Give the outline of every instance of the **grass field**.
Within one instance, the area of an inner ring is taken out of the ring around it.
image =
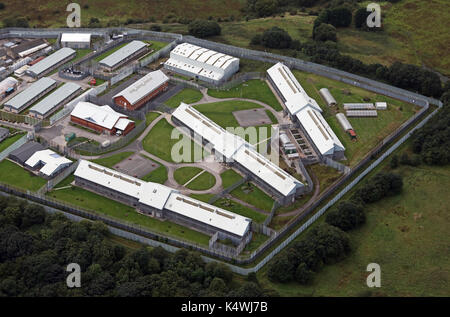
[[[194,177],[196,175],[202,171],[202,169],[197,167],[183,167],[176,169],[174,173],[174,177],[178,184],[183,185],[188,181]]]
[[[162,119],[155,125],[151,131],[147,134],[143,140],[143,148],[148,152],[155,155],[164,160],[168,162],[174,162],[171,154],[173,146],[180,141],[182,137],[189,142],[189,148],[191,152],[186,158],[192,161],[195,157],[196,153],[202,153],[203,149],[198,145],[193,142],[189,137],[182,135],[177,139],[171,139],[172,132],[175,128],[168,123],[166,119]],[[175,153],[182,155],[184,147],[179,152],[174,149]]]
[[[231,169],[228,170],[224,172],[220,175],[222,180],[222,185],[224,189],[229,187],[237,182],[242,179],[242,176],[233,170]]]
[[[201,92],[197,90],[189,88],[185,88],[174,96],[168,99],[165,103],[168,106],[174,108],[178,107],[182,101],[183,102],[189,104],[197,102],[202,99],[202,95],[203,96]]]
[[[78,187],[73,187],[68,189],[54,190],[47,194],[56,199],[64,201],[106,215],[151,229],[153,231],[194,242],[203,245],[207,245],[209,240],[208,236],[190,229],[168,221],[162,221],[137,213],[134,208]]]
[[[8,137],[1,142],[0,143],[0,152],[4,151],[7,148],[20,139],[25,134],[21,133],[19,133],[13,136],[9,137]]]
[[[414,105],[408,104],[392,98],[374,93],[346,84],[326,78],[312,74],[298,71],[292,71],[310,97],[314,98],[322,108],[324,117],[346,149],[345,154],[347,160],[341,162],[352,167],[359,162],[367,153],[395,130],[418,110]],[[340,126],[335,116],[336,110],[327,106],[317,91],[324,87],[328,88],[338,103],[339,112],[344,112],[342,102],[365,102],[363,98],[369,98],[370,102],[385,101],[388,103],[388,110],[378,111],[378,118],[348,118],[354,129],[358,137],[358,141],[352,141],[345,131]]]
[[[113,166],[129,157],[134,153],[132,152],[122,152],[103,158],[96,159],[90,160],[93,162],[102,166],[110,168],[114,168],[115,167]]]
[[[312,171],[315,174],[319,181],[320,187],[320,193],[322,192],[338,179],[342,176],[342,173],[331,167],[325,165],[319,164],[312,164],[314,165],[307,166],[307,169]]]
[[[259,223],[263,223],[266,218],[266,215],[253,210],[245,206],[233,201],[226,198],[221,198],[214,203],[214,205],[221,208],[235,213],[254,220],[255,222]]]
[[[46,180],[31,173],[20,166],[6,159],[0,162],[0,182],[17,187],[23,189],[32,191],[36,191],[46,184],[47,182]]]
[[[149,112],[147,113],[146,114],[146,124],[147,126],[151,124],[151,122],[153,122],[156,118],[160,116],[162,114],[155,112]]]
[[[254,184],[250,183],[250,192],[248,193],[244,192],[244,188],[248,187],[247,183],[244,184],[233,190],[230,194],[234,197],[246,202],[256,207],[266,211],[270,212],[272,208],[274,200],[261,190],[257,187]]]
[[[193,180],[188,184],[185,186],[189,189],[194,190],[206,190],[211,188],[215,185],[216,181],[215,177],[211,174],[210,173],[205,171],[200,175]]]
[[[258,274],[259,280],[265,286],[277,290],[281,296],[423,296],[448,296],[449,273],[448,268],[448,244],[446,239],[449,221],[448,207],[450,194],[450,166],[442,167],[421,166],[415,167],[402,166],[395,171],[403,176],[404,189],[400,195],[387,198],[366,207],[367,223],[360,228],[349,233],[353,250],[349,257],[339,263],[325,266],[315,277],[312,285],[302,286],[296,283],[280,284],[267,281],[267,265]],[[369,289],[366,285],[366,266],[370,263],[378,263],[381,267],[381,289]],[[389,158],[377,170],[384,168],[388,165]],[[318,222],[324,221],[322,217]]]
[[[250,80],[235,87],[231,89],[227,90],[214,90],[208,89],[208,95],[218,98],[231,98],[235,97],[242,98],[257,100],[263,102],[267,104],[277,111],[283,110],[280,104],[265,81],[260,80],[256,79],[257,80]]]

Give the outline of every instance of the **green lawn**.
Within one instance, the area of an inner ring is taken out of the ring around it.
[[[114,48],[105,52],[98,56],[93,59],[98,62],[110,55],[121,48],[130,43],[123,43]]]
[[[197,167],[183,167],[176,169],[174,173],[174,177],[178,184],[183,185],[188,181],[194,177],[196,175],[202,171],[202,169]]]
[[[366,207],[367,223],[360,228],[349,233],[353,252],[347,258],[337,264],[327,265],[315,276],[312,285],[302,286],[296,283],[278,284],[267,280],[267,265],[258,273],[259,281],[265,286],[277,290],[281,296],[366,296],[370,295],[381,296],[448,296],[448,281],[450,277],[448,269],[448,243],[447,239],[449,219],[448,207],[450,194],[450,166],[442,167],[422,166],[415,167],[402,166],[395,171],[403,176],[404,189],[400,195],[387,198]],[[366,285],[366,266],[370,263],[378,263],[381,267],[381,289],[369,289]],[[388,165],[389,157],[378,170]],[[318,222],[324,221],[322,217]]]
[[[230,170],[227,170],[220,175],[222,180],[222,185],[224,189],[228,188],[229,187],[237,182],[242,179],[242,176],[233,170],[232,169],[228,169]]]
[[[347,160],[341,163],[351,166],[355,165],[372,149],[395,130],[418,110],[414,105],[409,104],[353,86],[316,75],[295,70],[294,74],[310,97],[314,98],[322,108],[324,117],[346,149],[345,154]],[[358,137],[358,141],[352,141],[345,131],[340,126],[335,116],[336,110],[328,107],[320,96],[318,90],[324,87],[328,88],[338,103],[339,112],[345,113],[342,103],[361,102],[365,102],[363,98],[369,98],[372,103],[378,101],[386,101],[388,104],[388,110],[378,111],[378,117],[374,118],[348,118],[354,129]]]
[[[79,60],[88,54],[92,52],[92,50],[90,49],[77,49],[76,51],[76,55],[74,59],[69,62],[73,63]]]
[[[314,165],[307,166],[307,169],[312,171],[315,174],[319,181],[320,187],[320,193],[322,192],[338,179],[342,176],[342,173],[335,169],[326,165],[318,164],[312,164]]]
[[[147,126],[151,124],[151,122],[153,122],[156,118],[160,116],[161,114],[157,112],[149,112],[147,113],[146,114],[146,124]]]
[[[165,103],[168,106],[174,108],[178,107],[182,101],[183,102],[189,104],[197,102],[201,100],[203,96],[201,92],[195,89],[187,88],[185,88],[175,95],[168,99]]]
[[[103,158],[96,159],[90,160],[93,162],[102,166],[110,168],[114,168],[114,164],[115,165],[120,162],[131,156],[134,152],[129,151],[127,152],[122,152]]]
[[[8,137],[1,142],[0,143],[0,152],[4,151],[6,149],[21,138],[22,136],[23,138],[24,133],[20,133],[10,137]]]
[[[214,205],[228,211],[229,211],[254,220],[254,221],[258,223],[262,223],[266,220],[266,215],[253,210],[236,202],[226,198],[222,198],[218,200],[212,205]]]
[[[211,174],[210,173],[205,171],[205,172],[200,175],[191,182],[185,186],[189,189],[194,190],[206,190],[213,187],[215,185],[216,181],[215,177]]]
[[[252,239],[248,245],[247,245],[243,251],[243,254],[252,252],[255,250],[262,244],[267,240],[269,239],[269,237],[263,234],[257,233],[258,232],[253,232],[252,235]]]
[[[161,184],[163,184],[167,181],[168,177],[168,173],[167,168],[163,165],[161,165],[157,167],[157,168],[141,178],[143,180],[149,182],[153,182]],[[151,161],[154,164],[158,164],[148,157],[144,155],[141,155]]]
[[[0,182],[20,188],[25,190],[36,191],[46,184],[48,182],[42,178],[37,176],[18,165],[6,159],[0,162]]]
[[[180,135],[178,139],[171,139],[172,132],[175,128],[168,123],[166,119],[162,119],[152,129],[143,140],[143,148],[148,152],[155,155],[168,162],[175,162],[172,158],[171,154],[173,146],[182,140],[186,140],[186,151],[190,151],[191,153],[186,152],[185,162],[187,161],[191,161],[195,158],[201,159],[203,150],[200,146],[194,143],[188,136]],[[183,144],[180,144],[180,148],[175,148],[174,153],[183,157],[184,157],[184,150]]]
[[[68,189],[54,190],[46,194],[52,197],[78,206],[84,208],[122,220],[145,227],[159,233],[187,240],[202,245],[208,245],[209,236],[166,220],[167,221],[161,221],[148,216],[142,215],[136,212],[134,208],[78,187],[73,187]]]
[[[228,90],[216,90],[208,89],[208,95],[218,98],[231,98],[235,97],[249,99],[257,100],[267,104],[277,111],[281,111],[283,109],[282,107],[268,86],[266,82],[258,79],[250,80]]]
[[[251,182],[249,188],[250,192],[246,193],[244,190],[248,188],[247,182],[243,184],[234,190],[230,193],[233,197],[235,197],[252,205],[263,210],[270,212],[272,208],[274,200],[269,196],[253,184]]]
[[[165,42],[155,41],[143,41],[146,43],[151,44],[150,49],[154,50],[153,51],[152,55],[169,44],[170,43]]]

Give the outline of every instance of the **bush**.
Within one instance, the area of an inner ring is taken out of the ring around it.
[[[158,32],[162,31],[162,29],[160,25],[152,25],[150,28],[151,31],[155,31]]]
[[[220,35],[221,33],[221,29],[218,23],[213,21],[201,20],[195,20],[188,25],[188,30],[191,35],[201,38],[205,38],[211,36]]]
[[[358,189],[352,197],[352,200],[357,202],[360,201],[364,203],[372,203],[380,200],[385,197],[397,194],[401,192],[403,184],[401,176],[397,174],[392,173],[380,172],[374,177],[369,180],[365,185]]]
[[[344,231],[348,231],[358,227],[365,223],[366,217],[364,211],[362,207],[350,201],[344,201],[339,204],[336,209],[331,211],[327,213],[326,219],[326,223],[339,228]]]
[[[5,4],[4,3],[0,3],[0,10],[6,9],[5,8]]]
[[[321,23],[315,30],[314,35],[314,39],[317,41],[332,41],[336,42],[337,40],[337,34],[336,29],[333,25],[329,24]]]
[[[306,264],[302,262],[302,263],[299,264],[296,270],[295,276],[295,280],[300,284],[304,285],[308,284],[312,281],[314,273],[310,270],[308,268]]]
[[[271,48],[281,48],[279,49],[289,48],[291,44],[292,40],[292,39],[287,32],[283,29],[276,27],[271,28],[265,31],[264,32],[261,38],[261,44],[266,47]]]

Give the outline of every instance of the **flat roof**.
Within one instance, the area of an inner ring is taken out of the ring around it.
[[[65,47],[60,49],[44,59],[35,64],[28,69],[28,72],[31,72],[35,74],[35,75],[39,75],[50,69],[62,61],[70,57],[71,55],[76,53],[76,51],[71,48]]]
[[[87,33],[62,33],[61,38],[61,42],[83,42],[90,43],[91,38],[91,34]]]
[[[79,101],[71,113],[71,116],[77,117],[79,118],[93,123],[110,130],[115,127],[118,122],[120,118],[128,118],[128,116],[121,113],[115,111],[107,105],[101,106],[96,105],[89,102]]]
[[[81,160],[74,174],[78,177],[135,198],[141,203],[159,210],[165,209],[200,222],[239,236],[243,236],[247,231],[251,221],[250,219],[183,195],[174,189],[163,185],[151,182],[147,182],[102,166],[85,160]]]
[[[17,110],[21,109],[23,106],[55,84],[57,82],[48,77],[43,77],[32,84],[27,88],[23,91],[18,94],[4,104]]]
[[[114,96],[113,98],[120,96],[122,96],[129,102],[133,105],[165,83],[169,81],[169,78],[160,70],[156,70],[158,71],[151,72],[146,75]]]
[[[121,62],[141,49],[147,46],[147,44],[141,41],[134,40],[103,59],[98,63],[103,64],[109,67],[113,67]]]
[[[25,163],[27,165],[34,168],[39,164],[43,164],[44,166],[40,168],[40,172],[47,176],[51,176],[51,175],[60,169],[69,165],[73,162],[72,161],[64,157],[49,149],[45,149],[47,150],[38,151],[33,154]]]
[[[298,180],[277,166],[264,156],[257,152],[253,146],[240,137],[224,129],[195,109],[182,102],[178,108],[173,112],[173,116],[182,122],[196,133],[212,144],[214,149],[223,155],[229,160],[234,160],[246,168],[252,173],[281,194],[287,196],[296,191],[296,189],[304,185]]]
[[[52,93],[39,102],[33,106],[30,110],[39,114],[44,115],[50,111],[54,108],[60,105],[60,103],[74,94],[80,90],[82,90],[80,86],[74,83],[68,82],[62,86],[57,89]]]
[[[336,151],[344,151],[345,149],[341,142],[321,114],[322,110],[315,100],[308,96],[306,92],[295,77],[288,67],[281,63],[277,63],[266,71],[285,100],[285,105],[291,116],[297,118],[310,137],[316,147],[322,155],[331,155]]]

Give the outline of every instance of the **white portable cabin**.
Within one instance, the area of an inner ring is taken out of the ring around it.
[[[346,117],[344,113],[338,113],[337,112],[336,117],[339,123],[344,130],[344,131],[353,130],[353,128],[352,126]]]
[[[375,104],[376,110],[387,110],[387,103],[385,102],[376,102]]]
[[[320,95],[321,95],[326,102],[328,106],[336,106],[337,103],[333,96],[332,96],[330,92],[327,88],[323,88],[319,90]]]

